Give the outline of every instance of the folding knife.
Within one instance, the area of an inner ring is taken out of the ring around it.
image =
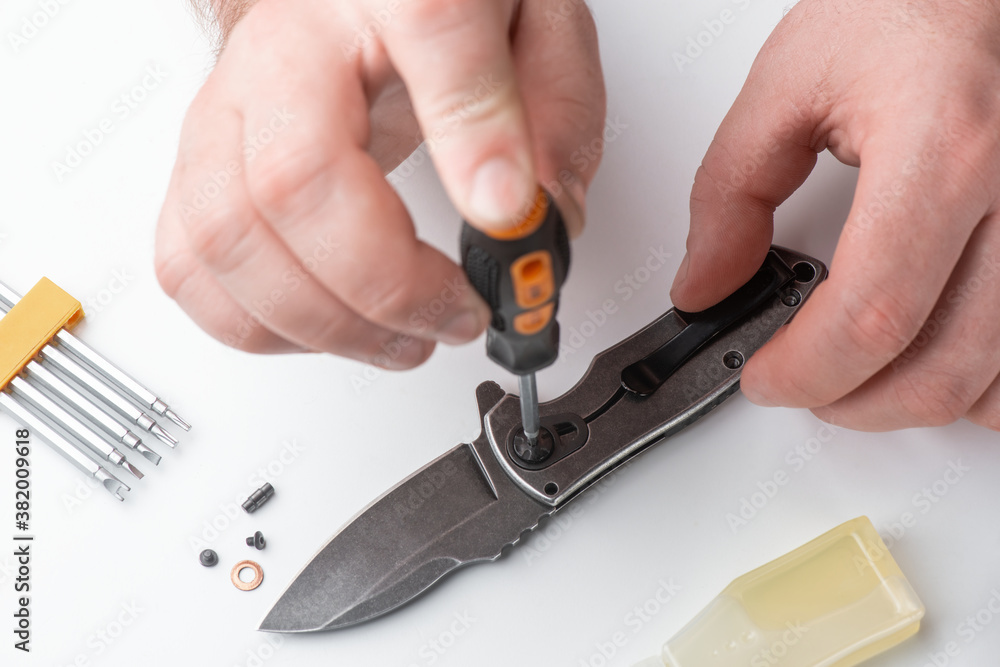
[[[524,448],[518,399],[492,382],[484,382],[476,390],[483,431],[473,443],[458,445],[393,488],[350,521],[304,567],[263,620],[260,630],[291,633],[336,629],[370,620],[405,604],[460,566],[498,559],[505,547],[515,544],[542,519],[559,511],[586,489],[646,449],[704,416],[736,391],[744,362],[788,322],[828,272],[818,260],[774,246],[754,278],[721,303],[697,314],[672,309],[632,336],[596,356],[582,380],[564,395],[540,406],[543,427],[551,436],[546,452]]]

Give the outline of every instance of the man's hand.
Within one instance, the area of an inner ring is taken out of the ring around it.
[[[208,332],[230,345],[254,352],[324,351],[392,368],[411,368],[429,357],[436,341],[464,343],[477,337],[489,321],[489,311],[452,260],[418,239],[406,209],[383,175],[411,152],[423,138],[448,193],[462,215],[478,227],[504,228],[528,210],[539,182],[553,192],[573,234],[582,229],[585,193],[598,163],[571,158],[603,131],[605,100],[594,26],[585,4],[545,0],[259,0],[236,24],[216,66],[188,112],[157,238],[157,274],[165,290]],[[252,3],[229,0],[240,8]]]
[[[688,251],[671,294],[676,304],[687,311],[710,307],[749,278],[762,261],[771,240],[774,209],[806,179],[821,150],[828,149],[841,161],[861,168],[855,199],[832,262],[830,276],[785,330],[751,359],[742,375],[742,391],[757,404],[808,407],[823,419],[856,429],[883,430],[948,423],[962,417],[1000,431],[1000,5],[993,1],[803,0],[783,20],[758,56],[744,88],[720,128],[694,181]]]

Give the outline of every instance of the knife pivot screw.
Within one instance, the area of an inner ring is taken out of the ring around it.
[[[731,370],[740,369],[745,362],[744,356],[738,351],[729,351],[724,355],[723,360],[724,365]]]
[[[523,461],[530,463],[539,463],[549,458],[553,453],[555,446],[555,439],[550,431],[542,426],[534,443],[530,441],[521,427],[513,438],[513,445],[514,453]]]
[[[274,493],[274,487],[269,483],[265,483],[261,488],[255,491],[249,496],[247,500],[242,503],[242,508],[248,513],[252,513],[258,509],[270,499]]]
[[[206,549],[200,553],[199,559],[201,564],[206,567],[214,567],[218,563],[219,559],[217,554],[214,550]]]
[[[256,531],[254,535],[246,538],[246,544],[259,550],[263,550],[266,546],[266,542],[264,537],[261,531]]]
[[[789,289],[784,291],[781,298],[783,304],[789,307],[793,307],[797,306],[801,303],[802,299],[801,293],[794,289]]]

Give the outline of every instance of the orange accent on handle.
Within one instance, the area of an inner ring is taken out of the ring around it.
[[[8,384],[62,328],[72,328],[84,315],[81,304],[46,278],[42,278],[0,321],[0,391]]]
[[[502,230],[482,230],[489,236],[497,240],[506,241],[516,240],[527,237],[540,227],[546,218],[548,211],[548,197],[545,191],[539,187],[531,209],[524,218],[513,227]]]
[[[523,255],[513,263],[510,270],[516,302],[521,308],[528,309],[534,308],[551,299],[555,290],[555,283],[553,271],[551,254],[546,250],[540,250]]]
[[[535,334],[541,331],[550,322],[553,317],[555,303],[551,302],[543,307],[523,313],[515,317],[513,324],[516,331],[521,334],[526,336]]]

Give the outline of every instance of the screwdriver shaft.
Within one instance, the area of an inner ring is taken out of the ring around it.
[[[535,372],[517,376],[519,380],[520,400],[523,426],[526,438],[531,446],[536,446],[540,430],[540,422]]]
[[[48,345],[40,351],[39,356],[42,360],[57,369],[101,399],[127,420],[136,424],[142,429],[151,432],[162,441],[171,447],[175,447],[178,441],[141,410],[116,392],[101,379],[95,376],[88,370],[55,347]]]
[[[161,457],[144,445],[138,437],[95,404],[89,400],[49,370],[37,362],[32,361],[25,367],[26,376],[31,380],[65,402],[88,419],[116,441],[136,451],[155,464],[159,464]]]
[[[16,398],[21,399],[27,408],[40,418],[63,428],[89,449],[97,456],[125,469],[138,479],[143,477],[142,473],[128,462],[124,455],[100,436],[74,417],[25,379],[16,375],[9,384]]]
[[[40,417],[22,405],[10,394],[5,391],[0,393],[0,406],[22,423],[76,467],[86,474],[98,480],[107,491],[120,501],[125,500],[119,493],[131,489],[107,470],[94,461],[75,445],[59,434]]]
[[[165,416],[186,431],[191,429],[190,425],[173,412],[164,402],[143,385],[66,330],[60,330],[55,336],[54,341],[65,348],[90,367],[105,377],[139,404],[151,409],[160,415]],[[12,308],[22,297],[8,286],[0,282],[0,299],[8,308]]]

